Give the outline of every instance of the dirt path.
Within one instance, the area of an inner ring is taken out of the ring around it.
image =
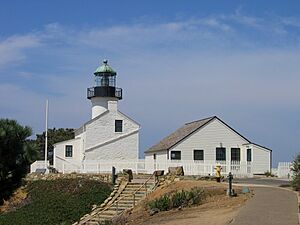
[[[230,225],[298,225],[298,205],[297,196],[291,191],[278,188],[270,187],[254,187],[254,197],[250,200],[247,203],[239,212],[234,220]]]

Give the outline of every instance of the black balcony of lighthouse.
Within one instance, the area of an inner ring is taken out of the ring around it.
[[[108,61],[104,60],[102,66],[98,67],[94,73],[95,77],[95,86],[87,89],[87,98],[90,99],[96,97],[110,97],[120,99],[118,100],[122,99],[122,89],[116,87],[116,77],[117,73],[108,65]]]

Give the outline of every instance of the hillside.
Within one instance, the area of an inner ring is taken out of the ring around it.
[[[41,180],[30,182],[22,189],[22,196],[27,196],[21,201],[16,201],[18,204],[10,204],[11,206],[8,212],[0,213],[0,225],[51,225],[62,224],[66,225],[71,224],[80,218],[80,217],[89,212],[94,204],[100,204],[107,198],[111,191],[111,187],[109,184],[97,181],[90,180],[82,178],[78,178],[74,179]]]

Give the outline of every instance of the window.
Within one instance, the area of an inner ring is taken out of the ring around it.
[[[231,161],[240,161],[240,148],[231,148]]]
[[[222,147],[217,147],[216,150],[216,160],[219,161],[225,161],[226,159],[226,148]]]
[[[194,150],[194,160],[204,160],[204,151],[202,150]]]
[[[115,120],[115,132],[123,132],[123,121],[121,120]]]
[[[181,151],[171,151],[171,160],[181,160]]]
[[[65,157],[72,157],[73,153],[73,146],[71,145],[66,145],[65,148]]]
[[[251,162],[252,160],[252,154],[251,149],[247,149],[247,162]]]

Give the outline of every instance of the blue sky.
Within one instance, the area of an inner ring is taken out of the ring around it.
[[[249,139],[273,149],[273,160],[276,166],[278,161],[289,161],[299,152],[300,76],[300,38],[300,1],[124,1],[0,1],[0,117],[16,119],[23,124],[32,126],[36,134],[44,129],[44,109],[45,99],[50,98],[50,127],[78,127],[90,118],[90,103],[86,98],[86,88],[93,85],[93,71],[105,57],[109,59],[109,63],[118,73],[118,85],[124,89],[124,98],[120,103],[119,108],[142,125],[140,141],[141,152],[186,122],[214,115],[218,116]]]

